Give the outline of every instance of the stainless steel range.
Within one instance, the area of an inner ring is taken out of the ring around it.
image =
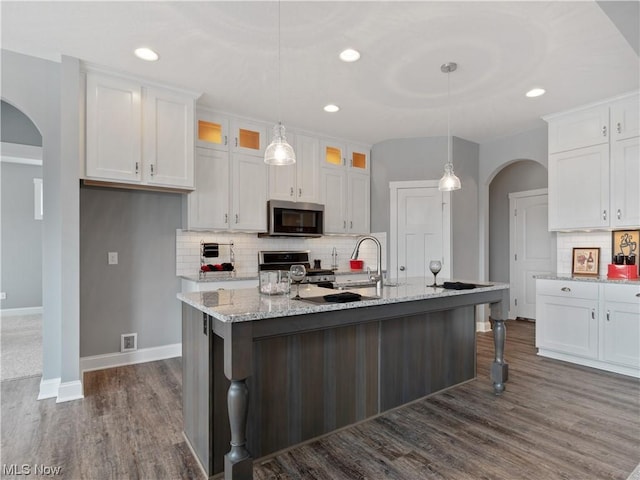
[[[309,250],[304,251],[260,251],[258,254],[258,267],[259,271],[272,270],[284,270],[288,271],[293,264],[301,264],[305,266],[307,273],[305,280],[301,283],[312,283],[316,284],[325,283],[331,283],[335,282],[335,275],[332,270],[319,268],[311,268],[311,264],[309,258]]]

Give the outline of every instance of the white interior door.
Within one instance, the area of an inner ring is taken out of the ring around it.
[[[427,267],[430,260],[441,260],[443,265],[437,279],[451,278],[450,243],[450,193],[440,192],[437,187],[437,181],[424,181],[422,182],[391,182],[391,204],[390,275],[399,280],[409,277],[427,277],[430,284],[433,276]]]
[[[548,231],[548,206],[547,189],[509,194],[510,208],[510,309],[509,318],[521,317],[531,319],[536,319],[535,304],[536,300],[535,275],[550,274],[556,270],[556,233]]]

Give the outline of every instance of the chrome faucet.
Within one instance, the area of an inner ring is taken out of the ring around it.
[[[376,282],[376,294],[380,297],[382,294],[383,280],[382,269],[382,248],[381,244],[377,238],[373,236],[363,236],[358,238],[356,245],[351,255],[351,259],[354,260],[358,258],[360,245],[366,240],[371,240],[376,244],[377,254],[377,271],[375,275],[371,274],[369,276],[369,280]]]

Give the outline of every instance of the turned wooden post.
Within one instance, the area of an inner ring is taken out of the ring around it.
[[[502,394],[505,390],[505,383],[508,379],[508,365],[504,359],[504,351],[506,336],[506,331],[505,320],[508,316],[508,306],[509,302],[508,293],[508,289],[503,294],[503,298],[501,302],[491,304],[491,315],[494,322],[493,326],[494,344],[495,358],[492,364],[491,369],[490,376],[493,382],[494,392],[498,395]]]
[[[253,480],[253,459],[246,447],[247,435],[247,420],[249,404],[249,391],[245,380],[252,373],[253,351],[251,328],[251,321],[226,324],[224,335],[224,367],[225,375],[231,382],[227,396],[227,402],[231,436],[230,444],[231,448],[224,458],[224,480]]]

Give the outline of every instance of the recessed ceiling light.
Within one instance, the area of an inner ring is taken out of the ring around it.
[[[329,104],[324,107],[324,111],[328,112],[329,113],[334,113],[339,111],[340,109],[340,107],[336,105],[332,104]]]
[[[144,60],[149,61],[157,61],[159,57],[157,53],[151,49],[146,47],[140,47],[142,48],[137,48],[134,52],[137,57]]]
[[[360,53],[356,50],[355,49],[347,48],[340,53],[339,56],[340,59],[345,62],[354,62],[360,59]]]
[[[526,96],[531,98],[540,96],[546,93],[545,89],[541,88],[534,88],[532,89],[526,93]]]

